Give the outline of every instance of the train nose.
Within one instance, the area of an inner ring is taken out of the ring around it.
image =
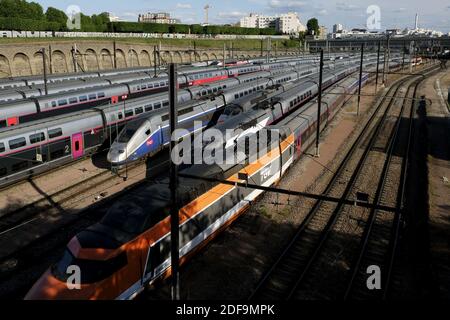
[[[115,143],[113,143],[107,155],[107,161],[113,164],[118,164],[122,163],[127,160],[126,159],[126,145]]]
[[[48,269],[29,291],[24,298],[26,300],[49,300],[60,299],[62,293],[68,290],[66,285],[55,278],[51,273]]]

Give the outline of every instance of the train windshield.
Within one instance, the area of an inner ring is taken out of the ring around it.
[[[145,119],[137,119],[127,123],[125,127],[120,134],[118,140],[119,143],[128,143],[131,139],[133,136],[141,126]]]
[[[80,270],[81,284],[87,284],[101,281],[109,277],[127,264],[127,259],[125,251],[113,258],[106,260],[96,260],[78,259],[74,257],[70,250],[66,249],[63,256],[59,262],[52,266],[51,271],[52,275],[56,277],[58,280],[66,282],[70,276],[74,274],[73,266],[78,267]]]

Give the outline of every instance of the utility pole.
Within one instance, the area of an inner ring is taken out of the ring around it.
[[[46,56],[46,49],[44,48],[42,48],[43,65],[44,83],[45,91],[45,95],[48,95],[48,91],[47,76]]]
[[[402,65],[402,72],[404,68],[405,59],[406,49],[406,41],[404,41],[403,44],[403,50]]]
[[[50,44],[49,47],[49,70],[50,74],[53,74],[52,59],[52,48]]]
[[[322,89],[323,69],[324,64],[323,59],[323,49],[321,49],[320,54],[320,67],[319,82],[318,103],[317,127],[316,142],[316,152],[315,157],[320,157],[319,143],[320,131],[320,119],[321,111],[322,93]]]
[[[409,49],[409,54],[410,52],[409,57],[410,62],[409,65],[409,72],[412,73],[412,69],[413,65],[412,67],[413,60],[413,56],[412,52],[413,48],[412,42],[410,42]]]
[[[179,218],[178,185],[178,166],[172,161],[170,161],[170,182],[171,204],[170,214],[171,220],[171,257],[172,279],[172,286],[171,290],[172,300],[180,300],[179,279]],[[177,116],[178,118],[177,109],[177,77],[176,64],[170,62],[169,67],[169,92],[170,114],[170,130],[171,134],[170,147],[170,156],[178,143],[174,138],[174,133],[177,127]]]
[[[375,93],[377,92],[378,88],[379,72],[380,53],[381,49],[381,41],[378,42],[377,59],[376,76],[375,89]]]
[[[390,40],[390,36],[388,33],[387,37],[386,46],[384,52],[384,59],[383,78],[383,84],[386,85],[387,79],[387,74],[389,71],[389,52]]]
[[[360,112],[361,91],[362,81],[363,68],[364,50],[364,44],[365,43],[361,44],[361,55],[359,79],[358,97],[357,108],[357,116],[359,116]]]
[[[117,58],[116,45],[116,41],[113,41],[113,61],[114,69],[117,69]]]
[[[263,57],[263,39],[261,39],[260,46],[260,56]]]
[[[226,66],[226,56],[225,58],[226,54],[226,44],[224,41],[223,48],[223,68],[227,67]]]
[[[157,60],[156,45],[154,45],[153,55],[154,59],[154,76],[156,79],[157,75]]]
[[[78,71],[77,56],[76,58],[77,52],[77,48],[76,43],[75,43],[72,50],[72,56],[74,68],[74,72],[77,73]]]

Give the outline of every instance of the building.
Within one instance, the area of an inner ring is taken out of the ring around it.
[[[251,13],[248,17],[243,17],[240,21],[240,27],[247,28],[264,28],[275,27],[275,17],[267,16]]]
[[[321,40],[325,40],[327,39],[328,29],[324,26],[320,26],[319,29],[319,39]]]
[[[333,27],[333,32],[334,34],[338,33],[342,33],[342,32],[344,29],[342,24],[335,24]]]
[[[180,23],[180,20],[178,19],[171,18],[169,13],[161,12],[159,13],[153,13],[139,14],[138,18],[138,22],[143,23],[149,23],[168,24],[176,24]]]
[[[276,31],[285,34],[297,34],[302,31],[306,31],[306,27],[301,23],[297,13],[291,12],[275,16],[267,16],[251,13],[248,17],[243,17],[240,21],[240,27],[249,28],[267,28],[272,27],[276,29]]]

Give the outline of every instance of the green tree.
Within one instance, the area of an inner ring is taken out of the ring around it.
[[[44,19],[44,16],[42,6],[39,4],[34,2],[28,3],[24,0],[0,0],[0,16],[3,17],[15,18],[13,17],[28,19],[40,20]]]
[[[308,34],[310,35],[314,34],[315,35],[320,35],[320,30],[318,21],[316,18],[312,18],[308,20],[307,24]]]
[[[44,20],[45,18],[42,6],[39,4],[34,2],[28,3],[25,1],[23,1],[24,5],[23,6],[25,9],[23,18],[24,17],[25,18],[37,20]]]
[[[51,7],[49,7],[46,12],[45,15],[47,21],[52,22],[58,23],[63,26],[65,26],[67,22],[68,17],[67,16],[64,12],[58,9]]]

